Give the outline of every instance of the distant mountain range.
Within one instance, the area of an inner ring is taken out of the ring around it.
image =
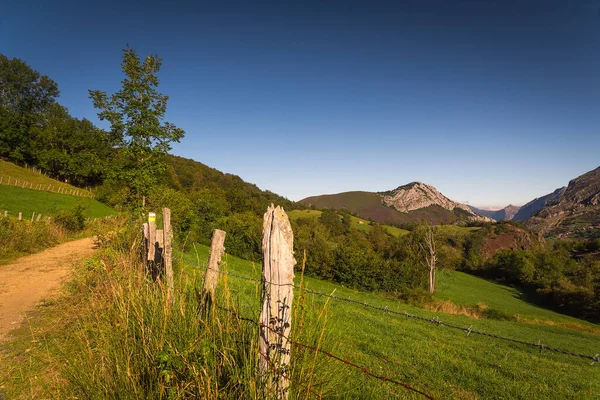
[[[511,205],[499,210],[490,210],[480,209],[472,206],[468,206],[472,211],[478,215],[488,217],[493,219],[497,221],[506,220],[512,220],[521,208],[518,206]]]
[[[497,221],[506,220],[522,221],[528,219],[535,213],[539,211],[552,201],[560,197],[565,191],[567,187],[562,187],[549,194],[535,199],[520,207],[518,206],[511,205],[499,210],[490,210],[482,209],[471,206],[469,206],[472,211],[478,215],[491,218]]]
[[[420,182],[413,182],[390,191],[377,193],[373,192],[358,191],[308,197],[300,201],[301,203],[318,208],[345,209],[356,213],[360,216],[380,223],[391,224],[401,224],[415,222],[423,219],[433,224],[446,224],[477,221],[494,221],[490,218],[478,215],[471,210],[467,205],[453,201],[442,194],[434,187]]]
[[[567,187],[560,188],[549,194],[535,199],[520,207],[511,205],[499,210],[484,210],[453,201],[442,194],[434,187],[420,182],[412,182],[387,192],[373,192],[357,191],[309,197],[299,202],[317,208],[346,209],[368,219],[387,224],[401,224],[415,222],[423,219],[433,224],[452,224],[479,221],[492,221],[510,220],[519,221],[536,232],[545,236],[572,237],[600,237],[600,167],[570,181]]]

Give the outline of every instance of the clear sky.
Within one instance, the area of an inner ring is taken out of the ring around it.
[[[163,57],[160,91],[170,96],[167,120],[186,130],[187,136],[172,149],[174,154],[194,159],[297,201],[310,195],[355,190],[384,191],[415,180],[431,184],[451,199],[479,206],[521,204],[567,184],[569,180],[600,165],[600,0],[491,1],[481,0],[446,1],[426,0],[378,2],[320,1],[231,2],[175,1],[0,1],[0,53],[22,59],[57,82],[61,91],[60,101],[74,116],[97,120],[87,89],[117,91],[121,80],[120,57],[127,42],[143,56],[153,53]]]

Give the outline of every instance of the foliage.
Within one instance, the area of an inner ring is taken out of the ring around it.
[[[57,84],[49,78],[34,70],[23,61],[15,58],[10,59],[0,54],[0,126],[0,141],[3,145],[0,149],[0,156],[20,164],[36,165],[52,176],[82,186],[92,186],[100,183],[111,165],[112,149],[103,132],[86,119],[81,120],[71,117],[66,109],[56,102],[59,92]]]
[[[101,120],[106,120],[111,124],[110,137],[112,143],[119,146],[119,167],[110,178],[125,183],[131,190],[134,198],[141,199],[157,184],[159,175],[166,170],[166,165],[160,158],[170,150],[170,143],[174,141],[178,142],[185,134],[183,130],[168,122],[163,123],[168,97],[158,92],[157,88],[159,83],[157,75],[162,65],[162,59],[155,55],[150,55],[142,62],[135,50],[128,46],[123,51],[122,71],[126,76],[119,91],[109,96],[104,92],[97,90],[88,91],[95,107],[101,111],[97,114]]]
[[[84,205],[78,204],[74,208],[70,209],[66,209],[60,210],[54,219],[55,222],[66,230],[70,232],[77,232],[83,230],[85,227],[85,217],[83,213],[85,209]]]
[[[27,221],[22,221],[12,218],[6,218],[0,217],[0,259],[4,259],[23,254],[27,254],[34,253],[57,244],[66,239],[66,232],[60,227],[52,223],[41,222],[39,223],[31,223]]]

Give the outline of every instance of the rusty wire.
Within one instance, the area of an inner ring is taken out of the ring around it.
[[[429,318],[409,313],[391,310],[387,307],[380,307],[365,302],[312,290],[293,284],[284,284],[312,294],[337,300],[359,305],[394,315],[403,316],[407,318],[418,320],[462,331],[468,335],[473,334],[491,338],[538,348],[540,351],[545,350],[565,355],[591,360],[593,365],[595,363],[600,363],[600,353],[593,356],[574,352],[545,345],[540,342],[536,343],[508,337],[472,329],[472,326],[468,327],[461,326],[442,321],[437,318]],[[216,272],[236,278],[259,283],[263,283],[263,280],[234,274],[227,271],[221,271],[215,270]]]

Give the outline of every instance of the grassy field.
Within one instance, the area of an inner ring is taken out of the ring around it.
[[[355,304],[330,300],[326,331],[333,339],[330,343],[331,351],[383,375],[403,380],[437,398],[487,399],[492,398],[518,399],[541,398],[555,399],[576,398],[598,398],[600,394],[600,369],[588,361],[526,346],[463,333],[452,329],[385,313]],[[598,325],[591,324],[537,307],[522,300],[519,292],[478,278],[459,273],[440,273],[437,297],[468,305],[480,302],[508,313],[556,323],[555,325],[485,319],[475,319],[460,315],[429,312],[375,294],[355,291],[321,280],[305,278],[308,288],[399,311],[404,311],[430,318],[437,317],[443,321],[492,333],[591,355],[598,354],[600,347],[600,336],[567,327],[569,323],[600,329]],[[339,387],[336,398],[411,398],[411,394],[396,386],[370,378],[351,368],[346,368],[347,378]],[[259,284],[228,276],[226,280],[229,289],[238,299],[243,313],[254,317],[258,314],[260,291]],[[261,266],[229,256],[225,267],[232,273],[259,278]],[[196,246],[197,254],[187,254],[181,257],[188,269],[196,269],[197,259],[205,266],[209,250],[203,246]],[[315,310],[323,307],[325,299],[308,293],[308,301]]]
[[[80,203],[85,207],[84,216],[92,218],[98,218],[116,214],[115,210],[93,199],[84,197],[78,197],[37,190],[25,189],[17,187],[0,185],[0,212],[3,214],[6,209],[9,216],[16,217],[20,211],[23,213],[23,218],[30,219],[33,213],[39,214],[40,213],[44,216],[53,216],[60,210],[73,208]]]
[[[208,257],[208,247],[196,244],[187,253],[175,253],[176,287],[183,295],[176,297],[173,312],[164,307],[165,302],[146,281],[121,275],[111,276],[113,269],[120,264],[135,277],[136,267],[120,259],[111,251],[101,260],[86,262],[82,269],[95,278],[70,284],[71,296],[47,303],[32,316],[30,323],[16,331],[13,341],[0,345],[0,394],[10,398],[123,398],[175,398],[196,393],[185,388],[202,388],[204,398],[261,398],[256,386],[256,365],[249,346],[256,341],[257,330],[224,312],[213,318],[197,320],[196,296]],[[315,335],[305,333],[314,323],[320,348],[367,369],[375,374],[402,381],[437,398],[476,399],[595,399],[600,393],[600,369],[590,361],[519,344],[463,332],[446,327],[296,290],[294,336],[300,342],[314,344]],[[359,292],[328,282],[306,277],[304,283],[310,289],[397,311],[431,318],[491,333],[594,356],[600,348],[600,336],[565,326],[487,319],[427,311],[375,293]],[[362,371],[322,355],[302,353],[298,346],[293,346],[294,359],[310,369],[293,375],[302,385],[312,378],[312,388],[327,399],[362,399],[423,398],[402,387],[367,376]],[[444,273],[439,276],[439,297],[463,304],[482,302],[508,313],[514,312],[549,321],[586,323],[538,308],[523,301],[517,292],[464,274]],[[260,311],[261,265],[226,255],[223,271],[258,280],[251,281],[230,275],[221,275],[218,288],[219,304],[237,309],[240,315],[256,320]],[[292,399],[313,397],[293,382]],[[215,373],[214,368],[227,368],[227,375]],[[297,321],[305,321],[301,329]],[[74,322],[73,315],[83,322]]]
[[[11,185],[14,185],[15,179],[32,183],[34,186],[38,184],[45,185],[52,185],[53,189],[60,188],[67,190],[77,190],[84,193],[89,194],[90,192],[59,181],[58,181],[26,168],[21,167],[9,162],[0,159],[0,177],[2,177],[2,185],[7,185],[9,176],[10,177]]]
[[[322,212],[318,210],[294,210],[286,212],[291,220],[295,220],[299,218],[318,218]],[[368,221],[364,219],[353,216],[351,216],[352,222],[351,226],[359,229],[363,231],[369,231],[371,228]],[[388,231],[392,235],[397,237],[403,235],[408,234],[409,231],[392,226],[386,225],[381,226]]]
[[[600,333],[600,326],[595,324],[539,307],[524,300],[526,296],[518,289],[498,284],[464,273],[456,271],[442,271],[439,277],[439,282],[436,288],[436,298],[443,300],[449,300],[458,305],[473,306],[480,302],[491,308],[508,312],[516,317],[533,323],[571,327],[594,330]]]

